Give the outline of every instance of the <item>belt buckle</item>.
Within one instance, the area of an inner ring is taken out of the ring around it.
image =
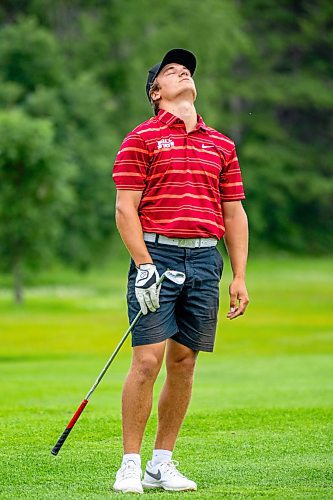
[[[195,239],[179,239],[178,243],[178,247],[193,248],[195,248]]]
[[[179,239],[178,242],[178,247],[186,247],[187,242],[186,239]]]

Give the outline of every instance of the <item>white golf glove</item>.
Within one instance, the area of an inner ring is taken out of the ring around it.
[[[142,313],[145,315],[149,312],[148,311],[154,312],[160,307],[159,302],[159,296],[161,285],[157,287],[156,285],[160,278],[159,274],[154,264],[141,264],[137,269],[137,274],[135,284],[135,291],[136,297],[140,305]]]

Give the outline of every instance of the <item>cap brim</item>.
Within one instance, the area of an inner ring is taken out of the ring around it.
[[[155,77],[159,74],[164,67],[169,64],[174,63],[180,64],[186,67],[190,72],[192,76],[195,72],[196,66],[196,59],[193,53],[187,50],[183,49],[170,49],[164,57],[161,63],[157,73]]]

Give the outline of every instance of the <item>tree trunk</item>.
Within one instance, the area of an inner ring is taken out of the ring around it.
[[[18,258],[14,264],[13,273],[14,296],[14,300],[16,304],[22,304],[23,302],[23,284],[22,269],[21,260],[19,259]]]

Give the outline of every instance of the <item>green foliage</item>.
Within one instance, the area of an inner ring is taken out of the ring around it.
[[[53,127],[55,144],[61,157],[73,167],[71,177],[67,179],[67,190],[74,192],[70,203],[66,203],[66,208],[55,222],[58,244],[55,250],[52,245],[53,253],[79,267],[86,268],[102,256],[109,247],[110,236],[114,227],[114,192],[111,179],[112,159],[119,139],[112,131],[111,120],[114,104],[109,93],[97,80],[93,73],[84,68],[75,75],[64,63],[65,55],[59,39],[49,30],[39,25],[35,18],[25,18],[20,16],[15,24],[9,24],[4,28],[0,37],[0,57],[3,80],[0,84],[0,102],[8,109],[18,108],[33,118],[46,118]]]
[[[1,50],[0,71],[5,81],[15,82],[21,86],[27,94],[40,86],[53,86],[58,85],[63,76],[62,58],[59,49],[57,41],[53,35],[46,30],[39,28],[37,23],[34,19],[22,17],[16,24],[7,26],[0,33],[0,44]]]
[[[14,110],[0,113],[0,260],[2,269],[9,269],[16,272],[17,279],[21,281],[21,273],[23,268],[30,267],[39,268],[44,261],[51,256],[61,229],[61,217],[66,210],[66,204],[70,199],[71,194],[67,184],[70,170],[66,164],[62,161],[54,141],[54,133],[52,125],[49,120],[32,118],[21,111]],[[21,287],[19,281],[16,286]]]
[[[330,28],[333,11],[331,2],[323,1],[319,5],[305,1],[294,3],[282,2],[263,2],[259,0],[254,2],[243,2],[241,10],[246,22],[246,31],[256,50],[245,60],[243,79],[238,88],[243,100],[244,117],[239,151],[245,170],[245,178],[248,196],[247,210],[252,222],[252,240],[255,247],[264,242],[276,248],[313,253],[326,253],[333,249],[333,150],[331,138],[333,126],[333,94],[331,88],[333,53],[333,40]]]
[[[71,262],[79,264],[81,268],[86,267],[99,258],[109,249],[110,237],[114,229],[114,211],[115,199],[111,176],[113,160],[118,140],[118,135],[112,134],[110,125],[113,103],[107,92],[103,91],[92,75],[87,73],[81,73],[79,77],[68,83],[63,92],[63,98],[66,102],[67,116],[63,129],[66,134],[64,141],[73,161],[80,167],[74,184],[77,197],[77,204],[65,219],[62,256]]]
[[[71,183],[75,193],[75,200],[64,217],[62,236],[58,254],[62,258],[74,265],[84,269],[102,257],[109,248],[110,236],[114,228],[114,191],[111,178],[112,160],[119,139],[117,135],[111,133],[110,126],[112,112],[114,105],[110,96],[98,83],[93,75],[87,72],[81,72],[78,76],[67,80],[61,88],[56,92],[49,89],[42,89],[30,96],[25,105],[26,109],[35,116],[51,116],[55,125],[57,140],[60,146],[65,153],[71,164],[76,165],[76,174]]]

